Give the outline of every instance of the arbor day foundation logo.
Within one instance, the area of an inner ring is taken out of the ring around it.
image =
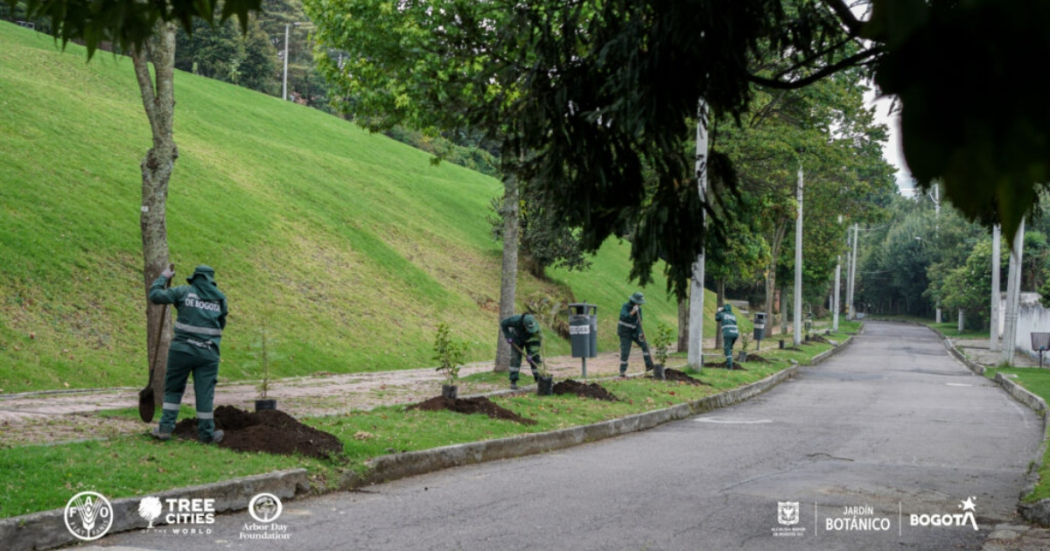
[[[70,499],[66,506],[64,514],[65,525],[72,535],[79,539],[86,541],[96,540],[106,534],[113,524],[113,510],[109,501],[102,495],[96,492],[86,491],[77,494]]]
[[[281,501],[276,495],[269,493],[262,493],[253,497],[249,502],[248,511],[254,522],[244,524],[240,533],[240,539],[257,540],[287,540],[291,538],[288,532],[288,525],[276,522],[283,512],[283,505]]]

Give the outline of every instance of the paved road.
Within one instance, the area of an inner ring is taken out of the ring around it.
[[[374,487],[370,493],[346,493],[288,503],[278,522],[286,526],[289,540],[260,542],[239,539],[248,514],[221,516],[207,536],[135,533],[111,536],[100,543],[155,549],[280,549],[284,550],[373,549],[576,549],[713,549],[979,549],[993,523],[1011,520],[1024,472],[1040,441],[1041,428],[1036,416],[983,378],[976,377],[949,357],[933,332],[915,326],[872,322],[847,351],[758,398],[736,406],[641,433],[550,454],[460,468]],[[912,527],[910,514],[963,514],[962,501],[972,497],[978,526]],[[860,525],[887,527],[886,531],[827,531],[827,518],[853,519]],[[781,524],[778,519],[781,503],[799,503],[798,524]],[[774,536],[792,530],[802,536]]]

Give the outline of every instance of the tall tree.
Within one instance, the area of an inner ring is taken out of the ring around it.
[[[507,123],[514,120],[511,101],[520,85],[517,74],[498,71],[492,61],[501,57],[495,36],[506,23],[506,15],[490,4],[440,0],[411,0],[394,5],[385,0],[308,0],[304,5],[307,13],[317,26],[316,58],[319,68],[331,84],[338,108],[372,131],[385,130],[399,124],[434,132],[471,128],[481,130],[498,145],[505,188],[502,215],[504,221],[500,311],[501,318],[514,314],[518,251],[520,178],[517,167],[529,152],[507,145],[520,139],[518,127]],[[509,346],[498,337],[496,371],[505,371],[509,365]],[[341,52],[342,62],[328,53],[332,50]]]
[[[30,0],[25,3],[28,16],[50,18],[56,37],[64,45],[73,39],[82,39],[86,42],[89,60],[101,41],[110,41],[122,50],[130,52],[146,115],[152,131],[152,146],[141,163],[142,193],[140,224],[143,247],[144,299],[153,280],[157,278],[169,262],[166,228],[166,205],[169,183],[179,151],[173,138],[174,112],[174,82],[176,30],[179,26],[191,33],[194,19],[200,19],[213,24],[216,20],[216,5],[210,2],[139,2],[132,0],[116,0],[99,3],[82,0]],[[147,324],[147,359],[157,358],[151,383],[156,394],[162,395],[167,352],[171,332],[164,331],[160,340],[149,337],[160,333],[163,325],[162,308],[145,300]],[[258,9],[259,0],[231,0],[224,4],[220,23],[236,13],[243,29],[247,29],[249,12]]]

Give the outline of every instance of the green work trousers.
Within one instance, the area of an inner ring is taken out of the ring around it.
[[[515,383],[519,380],[522,361],[523,357],[516,347],[511,346],[511,354],[509,374],[510,382]],[[530,342],[522,346],[533,360],[535,362],[539,360],[538,350]],[[531,362],[530,365],[534,379],[538,381],[538,371]]]
[[[166,373],[162,416],[160,422],[160,431],[169,433],[174,430],[183,396],[189,376],[193,376],[199,439],[203,442],[211,442],[215,428],[213,408],[219,361],[218,357],[210,358],[169,349]]]
[[[737,335],[729,336],[723,335],[724,349],[726,357],[726,369],[733,369],[733,347],[738,337]]]
[[[648,345],[645,339],[640,334],[636,333],[631,335],[620,334],[620,375],[625,376],[627,370],[632,341],[638,344],[642,351],[647,372],[653,369],[653,363]]]

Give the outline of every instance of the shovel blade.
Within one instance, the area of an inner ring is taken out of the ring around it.
[[[138,406],[140,417],[144,422],[148,423],[152,421],[154,417],[156,408],[154,392],[151,386],[141,390],[139,394],[139,402]]]

